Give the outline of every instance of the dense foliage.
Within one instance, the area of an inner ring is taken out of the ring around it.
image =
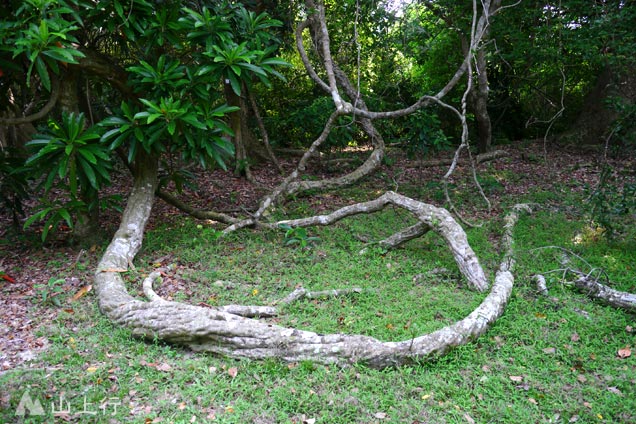
[[[174,181],[180,186],[188,174],[183,165],[224,166],[233,153],[231,116],[239,109],[257,134],[252,108],[237,101],[254,93],[261,106],[272,144],[284,147],[305,147],[317,136],[334,106],[307,76],[294,48],[293,29],[298,21],[314,11],[294,2],[191,2],[136,0],[31,0],[3,2],[0,12],[8,18],[0,22],[0,142],[3,148],[0,186],[4,207],[20,213],[20,201],[27,197],[26,170],[49,191],[53,188],[67,190],[69,213],[79,208],[90,214],[99,204],[99,191],[109,180],[115,160],[133,168],[137,154],[155,155],[162,160],[162,184]],[[633,76],[636,12],[634,1],[567,0],[556,3],[541,1],[505,3],[492,18],[489,34],[479,48],[486,52],[488,79],[488,111],[492,122],[494,143],[563,134],[576,143],[611,141],[611,145],[633,148],[633,119],[636,90]],[[465,51],[471,23],[471,4],[448,1],[376,2],[348,1],[325,1],[334,60],[348,74],[372,110],[396,110],[440,89],[452,74]],[[455,115],[434,107],[407,117],[376,122],[379,130],[389,142],[405,147],[411,155],[423,156],[459,142],[460,127]],[[338,148],[367,144],[369,140],[350,117],[341,117],[328,138],[327,147]],[[445,99],[457,106],[466,84],[462,82]],[[317,65],[322,58],[309,48],[312,61]],[[26,168],[20,164],[30,154]]]

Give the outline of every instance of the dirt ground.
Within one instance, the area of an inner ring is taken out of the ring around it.
[[[52,242],[41,245],[36,226],[24,231],[12,228],[10,216],[0,213],[0,267],[9,277],[0,281],[0,373],[13,368],[30,359],[49,344],[46,338],[37,336],[38,327],[54,319],[57,313],[66,307],[45,307],[37,302],[37,285],[46,284],[51,278],[57,279],[58,272],[73,276],[64,279],[62,287],[65,293],[76,293],[83,288],[90,285],[101,247],[69,244],[69,230],[61,231]],[[504,177],[496,179],[504,188],[489,196],[494,208],[490,211],[466,211],[468,219],[478,214],[483,218],[500,216],[502,200],[518,198],[527,193],[538,190],[550,191],[556,183],[564,184],[574,190],[584,190],[585,186],[593,187],[598,181],[603,158],[600,153],[577,153],[570,149],[551,147],[546,149],[542,142],[499,147],[508,153],[509,157],[481,164],[477,170]],[[204,209],[230,213],[237,213],[256,209],[260,198],[271,190],[282,178],[270,165],[253,166],[256,185],[221,170],[201,172],[197,187],[186,191],[181,198]],[[387,163],[394,162],[389,166],[384,165],[374,176],[367,179],[377,191],[379,181],[384,181],[389,189],[440,180],[448,167],[412,167],[412,161],[397,152],[389,151]],[[184,214],[159,199],[155,205],[149,226],[180,219]],[[316,195],[315,211],[328,210],[350,202],[334,193]],[[108,211],[102,215],[103,243],[107,241],[116,229],[119,219],[118,212]],[[107,194],[121,194],[125,199],[129,186],[130,178],[122,171],[107,190]],[[460,190],[476,190],[468,186],[469,167],[460,165],[453,178]],[[345,170],[329,169],[316,162],[309,171],[318,176],[333,176]],[[613,161],[617,169],[635,169],[634,162],[625,158]],[[285,171],[291,171],[297,159],[292,158],[283,160]],[[365,152],[352,153],[363,159]],[[510,181],[506,176],[523,176]],[[26,212],[35,205],[28,203]],[[418,199],[428,202],[435,203],[429,199]],[[450,157],[450,152],[442,156]]]

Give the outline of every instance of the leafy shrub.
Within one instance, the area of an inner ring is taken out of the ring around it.
[[[297,245],[302,249],[309,247],[309,245],[315,242],[320,239],[317,237],[309,236],[305,228],[299,227],[294,228],[286,224],[279,224],[279,228],[285,231],[284,242],[284,246]]]
[[[600,181],[597,187],[590,196],[591,214],[593,220],[605,230],[605,234],[609,239],[613,239],[624,233],[631,223],[633,227],[634,218],[636,217],[636,182],[620,180],[613,175],[613,171],[611,167],[606,167],[602,170]]]
[[[26,161],[26,165],[32,169],[36,179],[40,179],[45,194],[49,194],[54,187],[69,194],[69,201],[50,201],[45,198],[40,200],[40,209],[25,222],[25,228],[40,220],[46,220],[41,240],[46,239],[51,229],[55,230],[64,220],[72,229],[73,225],[73,216],[79,213],[86,213],[99,207],[99,189],[110,182],[111,160],[111,150],[104,144],[100,142],[100,129],[95,126],[86,128],[84,114],[64,113],[60,122],[50,120],[46,129],[25,145],[33,151],[33,155]]]
[[[428,110],[421,110],[409,116],[406,126],[406,133],[401,137],[407,144],[407,151],[410,156],[418,156],[427,155],[441,151],[447,150],[452,146],[451,141],[445,134],[441,128],[441,123],[439,117],[435,112]]]
[[[609,97],[605,102],[606,107],[618,113],[618,117],[612,124],[610,133],[606,136],[610,138],[612,153],[619,156],[623,153],[625,148],[632,148],[636,147],[636,124],[633,117],[636,116],[636,104],[633,104],[620,97]]]

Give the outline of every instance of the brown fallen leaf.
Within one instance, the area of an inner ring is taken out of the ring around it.
[[[72,298],[73,301],[77,301],[78,300],[92,290],[92,285],[87,285],[82,287],[75,293],[75,294]]]
[[[512,380],[514,382],[519,382],[523,381],[523,377],[521,376],[509,376],[510,380]]]
[[[534,398],[530,397],[529,399],[528,397],[528,401],[533,404],[536,405],[538,405],[538,403]]]
[[[380,419],[385,419],[387,416],[388,415],[384,412],[376,412],[374,415],[375,418]]]
[[[631,351],[630,346],[627,346],[623,348],[618,350],[617,354],[619,358],[623,359],[627,358],[631,356]]]
[[[475,424],[475,420],[467,413],[466,412],[463,416],[466,421],[471,424]]]
[[[576,342],[580,340],[580,336],[576,333],[573,333],[571,337],[571,341],[574,342]]]
[[[546,354],[554,354],[556,351],[557,350],[553,347],[548,347],[541,350]]]
[[[582,383],[584,383],[588,380],[587,379],[584,375],[581,374],[577,376],[577,380]]]
[[[229,371],[227,371],[231,378],[235,378],[237,376],[238,372],[238,368],[236,367],[232,367],[227,370]]]
[[[157,370],[165,372],[171,371],[172,369],[171,365],[167,364],[168,363],[163,363],[156,366],[156,368]]]

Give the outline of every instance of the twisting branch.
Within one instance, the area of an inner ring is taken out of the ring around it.
[[[299,53],[301,59],[305,68],[309,75],[324,91],[328,93],[330,92],[330,88],[317,74],[313,66],[310,61],[304,46],[302,32],[310,26],[310,21],[307,19],[300,23],[296,28],[295,33],[296,47]]]
[[[513,287],[512,228],[519,215],[515,208],[507,218],[503,250],[507,252],[495,278],[491,291],[477,308],[464,319],[434,332],[400,342],[384,342],[364,335],[323,334],[291,328],[287,328],[207,307],[196,306],[164,300],[152,293],[152,284],[156,274],[145,284],[147,296],[153,300],[146,302],[134,298],[128,293],[120,272],[112,270],[126,269],[141,246],[143,231],[148,220],[154,196],[157,173],[157,158],[148,158],[136,166],[135,180],[120,227],[101,259],[95,277],[95,288],[101,311],[111,320],[130,329],[133,335],[148,339],[184,344],[196,351],[203,351],[235,357],[258,359],[275,357],[287,361],[307,360],[344,365],[359,362],[379,368],[410,363],[443,354],[451,348],[465,344],[483,334],[503,312]],[[371,211],[382,203],[398,202],[446,239],[461,269],[470,270],[472,280],[481,280],[484,275],[462,229],[447,211],[388,192],[379,202],[366,204],[362,209]],[[333,213],[333,219],[344,214],[341,210]]]
[[[329,91],[335,104],[337,112],[344,114],[352,112],[353,106],[349,103],[344,101],[341,97],[339,93],[334,72],[334,63],[331,55],[329,35],[326,24],[325,9],[323,1],[319,0],[317,4],[312,0],[307,0],[307,4],[310,8],[314,9],[318,12],[311,15],[309,19],[317,21],[313,28],[318,30],[316,35],[319,41],[319,46],[322,50],[322,59],[326,70],[329,83]]]
[[[27,116],[20,117],[4,118],[0,118],[0,125],[21,125],[25,124],[30,123],[43,118],[53,109],[56,104],[59,97],[59,89],[60,83],[58,78],[54,77],[53,76],[52,81],[51,91],[49,99],[40,111]]]
[[[434,207],[390,191],[374,200],[344,207],[327,215],[321,215],[300,219],[280,221],[276,224],[286,224],[292,227],[323,226],[329,225],[347,217],[359,214],[367,214],[381,210],[390,205],[398,206],[410,212],[426,227],[436,232],[443,237],[454,256],[461,273],[465,276],[471,287],[479,291],[484,291],[487,287],[487,281],[475,254],[468,245],[464,232],[461,228],[445,209]],[[423,234],[423,227],[415,228],[411,227],[416,234]]]
[[[279,162],[270,145],[268,132],[264,124],[258,105],[254,96],[251,90],[247,90],[248,97],[262,137],[262,141],[265,147],[270,160],[272,161],[280,173],[283,173],[283,169]]]
[[[212,220],[226,224],[233,224],[239,221],[239,220],[229,215],[222,213],[211,211],[197,209],[187,204],[176,197],[162,190],[157,190],[156,195],[167,203],[195,218],[206,220]]]
[[[266,211],[272,206],[283,196],[288,193],[288,186],[300,176],[300,172],[304,170],[309,160],[315,153],[318,148],[327,138],[339,114],[336,110],[329,118],[325,125],[321,134],[312,144],[300,160],[295,170],[287,177],[268,195],[262,200],[258,210],[249,218],[234,223],[223,230],[224,234],[249,226],[253,225],[258,222],[262,215]]]

